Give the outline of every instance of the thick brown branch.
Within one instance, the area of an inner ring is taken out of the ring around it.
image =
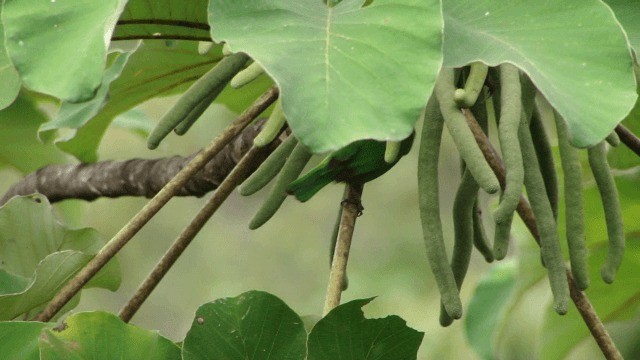
[[[158,159],[135,159],[124,161],[107,161],[89,164],[70,164],[46,166],[28,175],[22,180],[11,187],[0,199],[0,205],[5,204],[12,196],[40,193],[46,196],[51,203],[67,199],[81,199],[90,201],[101,197],[142,196],[150,199],[196,156],[197,153],[187,157],[176,156]],[[251,146],[254,138],[262,128],[264,119],[248,127],[189,180],[178,192],[175,196],[202,196],[217,188]]]
[[[569,284],[570,294],[572,300],[596,342],[600,348],[606,359],[622,360],[622,357],[585,293],[579,290],[570,271],[567,268],[567,280]],[[503,164],[497,153],[480,127],[472,113],[465,109],[463,111],[474,136],[490,166],[499,179],[504,190],[505,169]],[[527,201],[522,197],[517,209],[517,211],[538,244],[540,246],[540,241],[537,229],[535,217],[531,208]]]

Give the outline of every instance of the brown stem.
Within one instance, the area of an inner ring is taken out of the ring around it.
[[[184,185],[190,178],[230,142],[255,118],[277,99],[279,91],[274,87],[268,90],[235,120],[184,168],[151,200],[104,246],[96,256],[67,283],[60,290],[35,319],[38,321],[47,322],[113,257]]]
[[[346,198],[342,201],[343,210],[337,242],[333,258],[329,280],[323,314],[325,315],[340,304],[341,294],[343,286],[346,280],[346,272],[349,255],[356,220],[362,211],[361,198],[363,188],[363,184],[347,184],[346,193]]]
[[[134,159],[123,161],[105,161],[94,163],[48,165],[30,174],[12,186],[0,199],[0,207],[14,196],[40,193],[47,197],[50,204],[67,199],[81,199],[89,201],[104,197],[113,198],[124,196],[142,196],[150,198],[157,194],[169,181],[198,154],[195,153],[187,157],[176,156],[158,159]],[[259,120],[245,129],[242,133],[214,157],[181,188],[174,196],[202,196],[211,191],[216,189],[250,148],[256,135],[261,131],[264,121]]]
[[[623,360],[623,359],[606,329],[602,323],[585,293],[579,290],[569,269],[567,269],[567,279],[569,286],[571,298],[596,342],[607,359]],[[504,190],[505,169],[502,161],[484,133],[480,127],[472,113],[468,110],[464,108],[463,112],[478,144],[490,166],[498,178]],[[527,201],[523,198],[521,198],[517,211],[538,244],[540,246],[540,241],[537,229],[535,217],[531,208]]]
[[[615,131],[618,135],[621,141],[630,149],[637,155],[640,156],[640,139],[627,128],[620,124],[615,128]]]
[[[219,186],[207,203],[203,206],[190,223],[182,232],[156,265],[124,307],[120,311],[119,316],[124,322],[128,322],[134,315],[169,270],[206,223],[233,191],[256,167],[259,163],[263,161],[273,148],[272,145],[266,147],[260,148],[253,147],[240,161],[237,165]]]

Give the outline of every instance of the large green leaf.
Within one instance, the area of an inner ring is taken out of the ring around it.
[[[110,85],[120,76],[130,56],[135,50],[135,48],[131,50],[123,52],[117,51],[110,55],[111,65],[104,71],[103,80],[94,97],[89,100],[82,102],[63,102],[55,118],[51,121],[42,124],[39,131],[41,133],[55,130],[63,128],[73,129],[77,129],[83,126],[100,112],[108,98]]]
[[[101,82],[106,57],[106,53],[115,24],[124,6],[125,0],[106,0],[102,1],[84,0],[5,0],[2,15],[6,41],[6,49],[25,86],[36,91],[48,94],[69,101],[83,101],[91,98]]]
[[[606,255],[606,247],[599,247],[591,250],[589,261],[590,269],[590,275],[592,279],[591,286],[586,292],[601,320],[606,323],[611,321],[628,319],[637,313],[640,306],[640,271],[640,236],[627,236],[627,243],[624,260],[620,268],[614,284],[607,284],[601,281],[599,272]],[[540,358],[545,359],[562,359],[578,344],[590,334],[579,313],[574,308],[565,316],[561,317],[548,312],[544,325]]]
[[[67,157],[53,145],[39,142],[37,136],[38,127],[47,120],[46,116],[26,94],[22,94],[10,107],[0,111],[0,167],[12,167],[24,173],[28,173],[48,164],[64,163]]]
[[[283,108],[293,132],[316,153],[338,149],[358,139],[367,138],[399,140],[409,135],[433,87],[435,78],[441,63],[441,18],[439,0],[377,0],[362,9],[363,0],[345,0],[330,8],[318,0],[289,1],[285,0],[261,0],[251,1],[211,0],[209,8],[209,22],[212,27],[212,37],[217,41],[226,41],[232,50],[246,52],[272,76],[280,88]]]
[[[494,349],[493,342],[496,328],[500,321],[504,316],[506,308],[509,302],[509,298],[515,287],[515,274],[517,269],[515,261],[504,261],[493,266],[489,272],[484,275],[476,287],[474,294],[469,305],[465,319],[465,329],[467,338],[470,344],[481,357],[486,360],[494,359]]]
[[[631,45],[637,52],[640,51],[640,22],[637,20],[640,19],[640,3],[636,0],[604,0],[613,10],[618,19],[623,26],[626,32]]]
[[[346,303],[335,308],[316,324],[309,335],[308,346],[308,360],[323,360],[340,359],[345,360],[368,359],[402,360],[409,359],[415,359],[424,334],[406,326],[406,322],[398,316],[390,316],[380,319],[366,319],[361,308],[373,299],[360,299]]]
[[[12,103],[18,95],[21,85],[21,81],[17,72],[6,52],[4,42],[4,27],[0,21],[0,78],[3,82],[0,88],[0,110],[4,109]],[[0,7],[0,19],[3,10],[1,5]]]
[[[185,90],[190,84],[201,76],[213,66],[222,56],[220,46],[216,46],[210,53],[203,55],[197,54],[197,43],[182,41],[178,42],[172,47],[167,46],[164,41],[146,41],[130,56],[126,65],[117,78],[110,84],[108,91],[100,92],[98,98],[86,104],[86,109],[80,104],[74,105],[69,103],[69,108],[76,108],[80,110],[91,110],[68,115],[74,115],[73,122],[77,124],[85,124],[77,132],[74,137],[57,143],[62,150],[72,154],[83,162],[92,162],[97,160],[97,148],[106,130],[116,116],[153,97],[171,95]],[[68,122],[64,118],[59,118],[60,122]]]
[[[38,307],[50,300],[65,283],[90,260],[103,244],[102,240],[94,229],[85,229],[69,230],[57,222],[45,197],[41,195],[14,197],[0,209],[0,265],[5,283],[0,294],[0,319],[8,320]],[[119,287],[120,279],[117,262],[112,260],[85,287],[102,287],[114,291]]]
[[[513,63],[526,72],[549,102],[554,106],[567,122],[575,145],[582,147],[593,145],[603,140],[629,112],[635,103],[637,97],[630,53],[624,33],[610,9],[599,0],[532,1],[528,0],[517,0],[505,2],[486,0],[443,0],[443,10],[445,21],[444,62],[446,66],[461,66],[478,60],[491,65],[507,62]]]
[[[67,318],[61,329],[45,329],[40,337],[39,345],[40,351],[40,359],[47,360],[61,359],[68,360],[74,359],[93,360],[131,359],[150,360],[175,360],[180,359],[180,348],[169,340],[161,336],[156,332],[143,329],[125,323],[113,314],[102,312],[86,312],[76,314]]]
[[[42,330],[52,325],[38,322],[0,322],[0,353],[3,359],[20,360],[40,360],[39,353],[38,340]]]
[[[176,38],[200,40],[209,40],[209,26],[207,22],[207,0],[192,0],[188,1],[176,0],[129,0],[119,20],[113,35],[113,40],[124,39],[151,38]]]
[[[302,321],[295,312],[288,307],[282,300],[268,293],[257,291],[251,291],[234,298],[220,299],[202,306],[197,310],[195,319],[183,343],[183,359],[187,360],[196,359],[220,359],[237,360],[252,359],[256,360],[264,359],[301,360],[305,358],[306,349],[305,345],[306,335]]]

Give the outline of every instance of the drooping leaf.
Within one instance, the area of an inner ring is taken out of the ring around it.
[[[511,294],[514,290],[515,284],[516,263],[512,261],[505,261],[494,265],[489,272],[485,274],[476,287],[465,317],[465,332],[470,344],[482,359],[489,360],[494,359],[494,348],[493,343],[495,332],[497,325],[503,316]]]
[[[62,150],[73,155],[83,162],[92,162],[97,161],[97,148],[106,130],[116,116],[153,97],[172,95],[185,90],[190,84],[201,76],[213,66],[222,56],[220,46],[215,47],[212,51],[204,55],[197,54],[197,43],[180,41],[176,43],[174,47],[168,47],[164,41],[146,41],[130,56],[126,65],[117,78],[111,84],[108,90],[104,95],[108,98],[100,100],[102,108],[96,115],[86,111],[81,120],[85,125],[78,130],[73,138],[56,143]]]
[[[153,1],[139,0],[129,0],[119,20],[113,35],[113,40],[126,39],[155,38],[178,38],[198,40],[209,40],[209,26],[207,22],[207,0],[192,0],[188,1],[176,0],[157,0]]]
[[[486,0],[444,0],[443,11],[445,20],[444,65],[455,67],[479,61],[492,65],[508,62],[515,64],[530,76],[537,87],[568,123],[573,143],[580,148],[593,145],[603,140],[629,112],[635,103],[637,96],[630,52],[622,29],[609,8],[599,0],[533,1],[520,0],[505,2]]]
[[[84,101],[92,98],[101,81],[106,59],[106,53],[115,24],[124,6],[125,0],[108,0],[96,2],[91,0],[6,0],[2,14],[6,41],[6,49],[25,86],[33,90],[54,96],[67,101]]]
[[[432,89],[441,61],[441,19],[439,2],[434,0],[377,0],[362,9],[363,0],[345,0],[330,8],[318,0],[291,1],[279,0],[260,0],[248,2],[221,0],[211,0],[209,7],[209,23],[212,27],[212,37],[217,41],[226,41],[232,50],[246,52],[265,69],[280,87],[283,108],[292,129],[298,138],[315,153],[338,149],[358,139],[369,138],[388,140],[401,140],[409,135]]]
[[[0,353],[4,359],[19,360],[40,360],[38,344],[39,336],[44,329],[53,325],[39,322],[16,322],[0,322]]]
[[[372,300],[372,298],[355,300],[339,306],[334,309],[316,324],[309,335],[308,346],[308,360],[321,360],[340,359],[344,360],[371,359],[399,360],[416,359],[418,349],[422,341],[424,333],[417,331],[406,326],[406,322],[398,316],[390,316],[380,319],[366,319],[361,308]]]
[[[37,133],[39,126],[47,120],[46,116],[27,95],[23,94],[10,106],[0,112],[0,168],[7,167],[12,167],[25,174],[49,164],[64,163],[67,157],[52,144],[38,141]]]
[[[146,138],[151,132],[155,126],[155,124],[152,120],[142,109],[138,108],[134,108],[130,110],[123,113],[116,117],[112,123],[113,126],[129,130],[137,134],[146,139]]]
[[[44,330],[39,340],[40,359],[46,360],[69,359],[86,359],[99,360],[124,359],[175,360],[180,359],[180,348],[169,340],[161,336],[155,331],[151,331],[127,324],[113,314],[102,312],[86,312],[73,315],[67,318],[61,328],[49,329]]]
[[[100,112],[108,98],[110,85],[119,77],[129,58],[136,48],[129,51],[121,52],[118,51],[111,54],[111,65],[105,70],[102,82],[94,97],[89,100],[82,102],[63,102],[55,118],[51,121],[42,124],[39,131],[40,133],[47,132],[63,128],[73,129],[77,129],[83,126]]]
[[[4,27],[0,21],[0,78],[3,82],[0,88],[0,110],[4,109],[12,103],[18,95],[21,85],[21,81],[17,72],[6,52],[4,42]],[[0,5],[0,19],[3,10]]]
[[[52,213],[52,208],[43,195],[33,195],[13,198],[0,209],[0,268],[3,272],[5,280],[10,281],[0,294],[0,319],[9,320],[39,307],[51,299],[66,282],[72,276],[84,266],[102,246],[103,242],[95,230],[87,229],[70,230],[58,223]],[[117,262],[112,260],[85,286],[106,288],[114,291],[119,287],[120,279]]]
[[[225,298],[203,305],[197,310],[195,319],[183,343],[183,359],[187,360],[204,359],[220,359],[237,360],[252,359],[256,360],[264,359],[301,360],[305,358],[306,348],[306,334],[303,323],[296,313],[287,306],[283,301],[268,293],[257,291],[251,291],[232,298]]]

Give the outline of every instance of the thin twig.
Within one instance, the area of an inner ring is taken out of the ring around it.
[[[325,315],[340,304],[341,294],[343,286],[346,280],[346,272],[348,259],[356,220],[362,210],[361,203],[361,197],[363,188],[363,184],[346,184],[346,198],[342,203],[343,208],[341,222],[336,246],[333,258],[329,280],[323,314]]]
[[[188,226],[186,226],[170,248],[166,252],[124,307],[120,310],[119,317],[125,322],[129,322],[137,311],[180,256],[206,223],[239,184],[248,176],[252,169],[255,169],[257,163],[261,162],[270,153],[273,148],[272,146],[262,147],[263,148],[252,147],[249,151],[223,181],[207,202],[200,210]]]
[[[79,292],[84,285],[151,219],[197,171],[201,168],[230,142],[255,118],[277,99],[279,91],[274,87],[268,90],[236,119],[184,168],[152,199],[105,245],[95,257],[68,282],[62,288],[35,319],[37,321],[47,322],[75,295]]]
[[[569,269],[567,269],[567,279],[569,286],[571,298],[596,342],[607,360],[622,360],[622,357],[585,293],[579,290]],[[490,166],[499,179],[504,190],[505,169],[502,161],[484,133],[480,127],[472,113],[468,110],[464,108],[463,112],[478,144]],[[534,214],[530,206],[526,200],[521,198],[517,211],[539,246],[540,242]]]
[[[620,124],[615,128],[615,131],[618,135],[621,141],[631,150],[637,155],[640,156],[640,139],[632,132],[627,128]]]

